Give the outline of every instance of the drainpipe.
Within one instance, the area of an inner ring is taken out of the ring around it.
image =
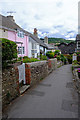
[[[22,56],[21,60],[22,58],[21,63],[23,63],[23,55],[22,57],[23,52],[22,43],[21,44],[21,58]]]

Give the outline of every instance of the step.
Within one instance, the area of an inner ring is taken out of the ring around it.
[[[21,87],[20,90],[20,94],[22,94],[31,86],[29,85],[25,85]]]

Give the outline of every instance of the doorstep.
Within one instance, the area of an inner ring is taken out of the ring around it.
[[[22,94],[31,86],[29,85],[25,85],[21,87],[20,90],[20,94]]]

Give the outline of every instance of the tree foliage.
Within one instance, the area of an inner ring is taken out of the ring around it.
[[[71,41],[73,40],[68,40],[61,38],[48,38],[48,42],[49,44],[52,43],[64,43],[62,42],[67,43],[73,42]],[[74,43],[74,40],[73,41]]]

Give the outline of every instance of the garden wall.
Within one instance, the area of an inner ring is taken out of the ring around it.
[[[55,58],[53,59],[49,59],[48,62],[48,73],[49,73],[56,69],[57,67],[57,59]]]
[[[41,79],[45,78],[48,74],[48,66],[47,61],[38,61],[40,62],[35,62],[26,64],[26,78],[27,84],[30,84],[31,86],[35,84],[41,80]]]
[[[47,61],[40,61],[36,62],[28,63],[25,64],[25,74],[26,72],[25,76],[26,80],[26,84],[32,85],[31,86],[35,84],[44,78],[51,72],[57,68],[57,59],[56,58],[54,59],[50,59]]]
[[[19,94],[19,76],[17,67],[10,67],[10,68],[3,70],[2,75],[2,103],[3,107],[7,104],[12,100],[18,96]]]
[[[78,72],[77,71],[79,67],[80,69],[80,65],[78,68],[78,66],[74,67],[76,66],[73,66],[73,75],[75,86],[76,88],[78,93],[80,93],[80,80],[78,76]]]

